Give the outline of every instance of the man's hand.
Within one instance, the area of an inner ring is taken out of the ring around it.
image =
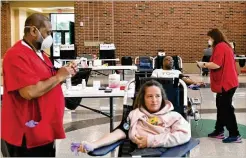
[[[146,136],[142,136],[136,135],[135,138],[134,144],[135,142],[138,146],[138,148],[146,148],[147,146],[147,137]]]
[[[58,84],[66,79],[69,75],[73,75],[72,76],[76,74],[77,65],[73,63],[69,64],[71,65],[67,65],[62,67],[57,71],[56,75],[44,81],[39,81],[36,85],[32,85],[24,87],[20,89],[19,88],[19,93],[24,99],[31,100],[31,99],[39,97],[46,93],[56,86]]]
[[[60,82],[64,81],[68,76],[69,78],[69,74],[70,75],[74,76],[76,74],[76,70],[72,67],[74,66],[66,66],[62,67],[58,70],[56,75],[59,81]]]
[[[73,61],[69,63],[65,66],[72,67],[70,68],[74,69],[75,72],[78,72],[78,67],[76,66],[78,66],[76,62],[74,61]]]

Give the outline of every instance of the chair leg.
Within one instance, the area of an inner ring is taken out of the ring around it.
[[[190,157],[190,152],[191,151],[187,152],[185,157]]]
[[[10,157],[10,155],[8,147],[6,143],[2,138],[1,140],[1,156],[6,157]]]

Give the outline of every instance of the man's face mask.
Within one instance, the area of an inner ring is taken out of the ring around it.
[[[44,39],[40,31],[34,26],[38,31],[40,36],[42,36],[38,39],[37,43],[38,41],[39,46],[38,47],[40,48],[37,48],[43,50],[49,48],[50,48],[53,43],[53,40],[51,35],[49,35],[45,38]],[[29,27],[31,26],[27,26],[25,27]]]

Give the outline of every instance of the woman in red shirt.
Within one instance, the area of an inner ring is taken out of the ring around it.
[[[212,133],[208,134],[208,137],[223,139],[223,143],[242,142],[242,140],[238,130],[237,123],[234,111],[234,108],[232,104],[232,99],[235,92],[239,84],[238,79],[235,62],[233,50],[223,34],[219,29],[211,29],[207,34],[209,37],[209,42],[212,43],[213,51],[212,55],[209,62],[205,63],[199,67],[210,69],[210,76],[211,90],[216,93],[217,93],[216,97],[217,117],[215,129]],[[224,135],[224,125],[229,132],[229,137],[225,138]]]

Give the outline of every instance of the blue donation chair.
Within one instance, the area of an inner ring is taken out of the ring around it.
[[[187,103],[187,87],[183,81],[177,78],[157,78],[145,77],[141,77],[135,82],[140,82],[136,84],[136,92],[134,93],[137,93],[140,86],[147,81],[152,79],[156,80],[162,84],[164,89],[165,89],[168,99],[172,102],[174,106],[174,110],[184,115],[186,111]],[[190,151],[201,142],[197,139],[191,138],[190,141],[184,144],[175,147],[169,148],[163,148],[161,147],[157,148],[153,148],[139,149],[142,150],[144,154],[142,155],[140,151],[140,155],[133,155],[136,156],[140,156],[144,157],[145,156],[152,157],[156,156],[165,157],[181,157],[189,155]],[[87,153],[92,156],[102,156],[107,154],[112,151],[116,148],[119,147],[118,157],[133,157],[132,152],[134,152],[137,146],[128,139],[124,139],[116,142],[112,144],[101,147],[96,149],[92,152]],[[123,111],[122,120],[121,124],[125,122],[126,122],[127,117],[133,107],[131,105],[127,105],[127,91],[130,84],[136,80],[132,79],[127,85],[125,90],[126,92],[124,97],[123,106]]]
[[[135,71],[135,75],[139,76],[143,77],[147,77],[151,76],[152,73],[154,68],[154,59],[153,57],[145,56],[138,56],[140,57],[136,57],[135,60],[135,64],[138,68],[136,72]],[[137,78],[136,76],[134,77]]]
[[[145,56],[139,56],[135,58],[135,65],[138,66],[138,71],[142,71],[151,70],[153,71],[154,59],[153,57]]]

